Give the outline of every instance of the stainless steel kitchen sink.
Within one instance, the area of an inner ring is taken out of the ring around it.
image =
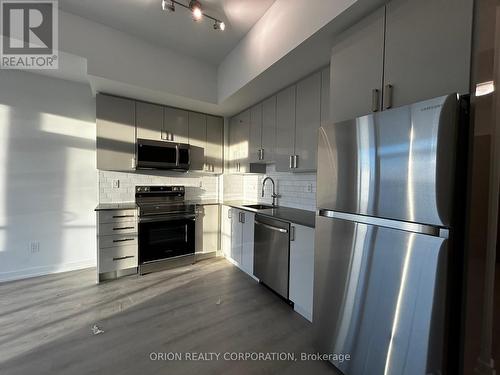
[[[242,206],[245,207],[250,208],[258,210],[265,209],[270,209],[277,208],[276,206],[261,204],[253,204],[251,205],[246,205]]]

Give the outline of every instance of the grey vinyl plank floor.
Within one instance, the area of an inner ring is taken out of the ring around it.
[[[189,266],[142,276],[134,276],[96,285],[94,268],[0,284],[0,374],[33,374],[303,374],[337,374],[330,363],[300,360],[300,353],[313,353],[311,325],[274,294],[222,258],[215,258]],[[298,360],[268,361],[222,360],[224,353],[254,353],[296,353]],[[208,361],[178,360],[150,360],[158,353],[188,353],[221,353],[221,359]],[[95,336],[90,329],[96,323],[104,332]]]

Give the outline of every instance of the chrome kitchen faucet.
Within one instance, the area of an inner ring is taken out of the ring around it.
[[[270,180],[272,184],[272,196],[271,194],[272,200],[272,205],[275,206],[276,206],[276,199],[280,197],[279,196],[275,191],[275,184],[274,180],[270,177],[266,177],[263,181],[262,183],[262,187],[261,196],[264,197],[264,193],[266,192],[264,190],[265,186],[265,182],[266,184],[267,180]]]

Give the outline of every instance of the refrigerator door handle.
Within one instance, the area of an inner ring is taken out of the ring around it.
[[[438,237],[445,238],[445,239],[449,238],[449,229],[447,228],[430,225],[387,219],[377,217],[346,213],[323,209],[319,209],[317,213],[319,216],[350,221],[371,225],[395,229]]]

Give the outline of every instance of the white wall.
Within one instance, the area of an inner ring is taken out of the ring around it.
[[[160,47],[106,26],[60,10],[59,17],[59,48],[65,52],[86,58],[89,75],[99,77],[152,91],[167,92],[171,95],[179,96],[210,103],[217,103],[217,74],[216,67],[181,54],[169,49]]]
[[[277,0],[230,53],[226,57],[218,67],[218,101],[220,104],[289,53],[298,46],[356,2],[356,0],[316,0],[312,2],[301,0]]]
[[[0,75],[0,163],[3,167],[0,171],[0,281],[86,267],[95,266],[96,256],[96,234],[94,209],[97,202],[97,172],[95,168],[95,103],[88,86],[29,73],[2,70]],[[40,241],[40,250],[32,254],[28,246],[31,240]]]

